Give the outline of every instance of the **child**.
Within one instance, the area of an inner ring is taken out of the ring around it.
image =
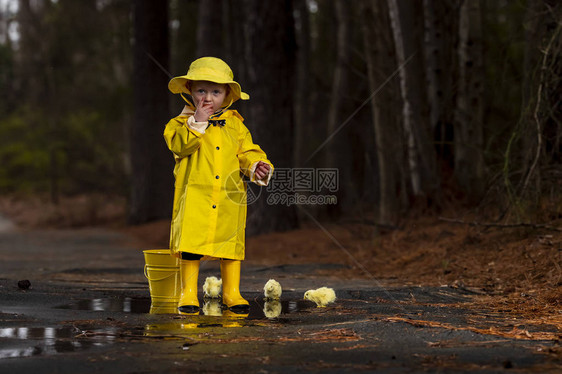
[[[164,131],[164,138],[175,159],[175,190],[171,228],[170,247],[173,254],[180,257],[181,295],[178,308],[182,313],[196,314],[200,310],[197,295],[197,285],[200,259],[204,256],[221,259],[221,274],[223,282],[223,304],[234,313],[247,313],[250,304],[240,294],[239,287],[241,262],[245,255],[246,200],[246,185],[242,177],[243,172],[251,181],[263,186],[267,185],[273,171],[273,166],[261,148],[252,142],[252,137],[243,123],[243,118],[236,110],[228,109],[237,99],[248,100],[250,96],[241,91],[240,85],[234,81],[231,69],[224,61],[213,57],[204,57],[193,61],[186,75],[173,78],[168,86],[172,93],[179,93],[187,103],[181,114],[168,122]],[[192,101],[185,97],[184,93],[191,96]]]

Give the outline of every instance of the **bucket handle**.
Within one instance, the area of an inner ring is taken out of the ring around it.
[[[144,269],[144,274],[146,278],[150,281],[160,281],[175,275],[172,271],[172,273],[165,276],[161,278],[155,279],[157,278],[150,278],[148,275],[147,270],[148,266],[149,265],[145,264]]]

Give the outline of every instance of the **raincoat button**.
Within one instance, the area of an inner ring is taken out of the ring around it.
[[[212,208],[215,209],[216,207],[216,205],[212,205]]]
[[[216,146],[216,150],[219,150],[221,148],[218,146]]]
[[[219,179],[219,175],[218,176],[217,174],[216,179]]]

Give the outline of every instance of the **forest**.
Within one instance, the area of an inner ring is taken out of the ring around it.
[[[462,221],[464,216],[499,225],[548,225],[561,217],[562,88],[562,4],[555,0],[353,0],[231,0],[209,1],[185,0],[154,1],[130,0],[5,0],[0,3],[0,191],[3,196],[38,197],[54,207],[66,198],[82,195],[97,196],[95,205],[113,199],[124,202],[127,223],[140,224],[171,216],[173,159],[161,136],[165,123],[181,111],[183,100],[166,89],[170,77],[185,74],[190,62],[200,56],[215,56],[225,60],[251,100],[236,105],[253,135],[279,171],[274,178],[289,178],[293,185],[259,191],[260,197],[249,206],[248,235],[294,229],[311,218],[327,222],[358,221],[380,229],[400,227],[406,218],[418,214],[447,212]],[[336,171],[337,189],[296,191],[297,178],[323,171]],[[280,191],[293,198],[297,192],[306,204],[274,203],[268,196]],[[312,197],[330,197],[337,204],[312,204]]]

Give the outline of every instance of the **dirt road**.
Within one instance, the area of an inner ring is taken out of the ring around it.
[[[143,244],[122,233],[103,229],[24,231],[15,229],[8,224],[0,233],[0,373],[116,373],[185,372],[189,370],[206,373],[247,372],[251,373],[342,372],[470,372],[491,373],[507,371],[553,373],[562,370],[560,331],[553,325],[527,324],[503,314],[472,308],[470,291],[446,287],[385,286],[384,282],[371,279],[344,279],[329,275],[344,266],[336,263],[312,264],[243,264],[242,292],[251,302],[251,313],[244,318],[221,315],[182,316],[170,311],[151,308],[148,285],[143,273]],[[265,316],[262,286],[271,278],[278,280],[284,289],[280,304],[281,314],[273,318]],[[302,299],[305,290],[321,286],[334,287],[338,298],[335,304],[322,309]],[[220,276],[216,261],[202,264],[200,283],[209,275]],[[24,289],[17,286],[19,280],[29,280],[32,288]]]

